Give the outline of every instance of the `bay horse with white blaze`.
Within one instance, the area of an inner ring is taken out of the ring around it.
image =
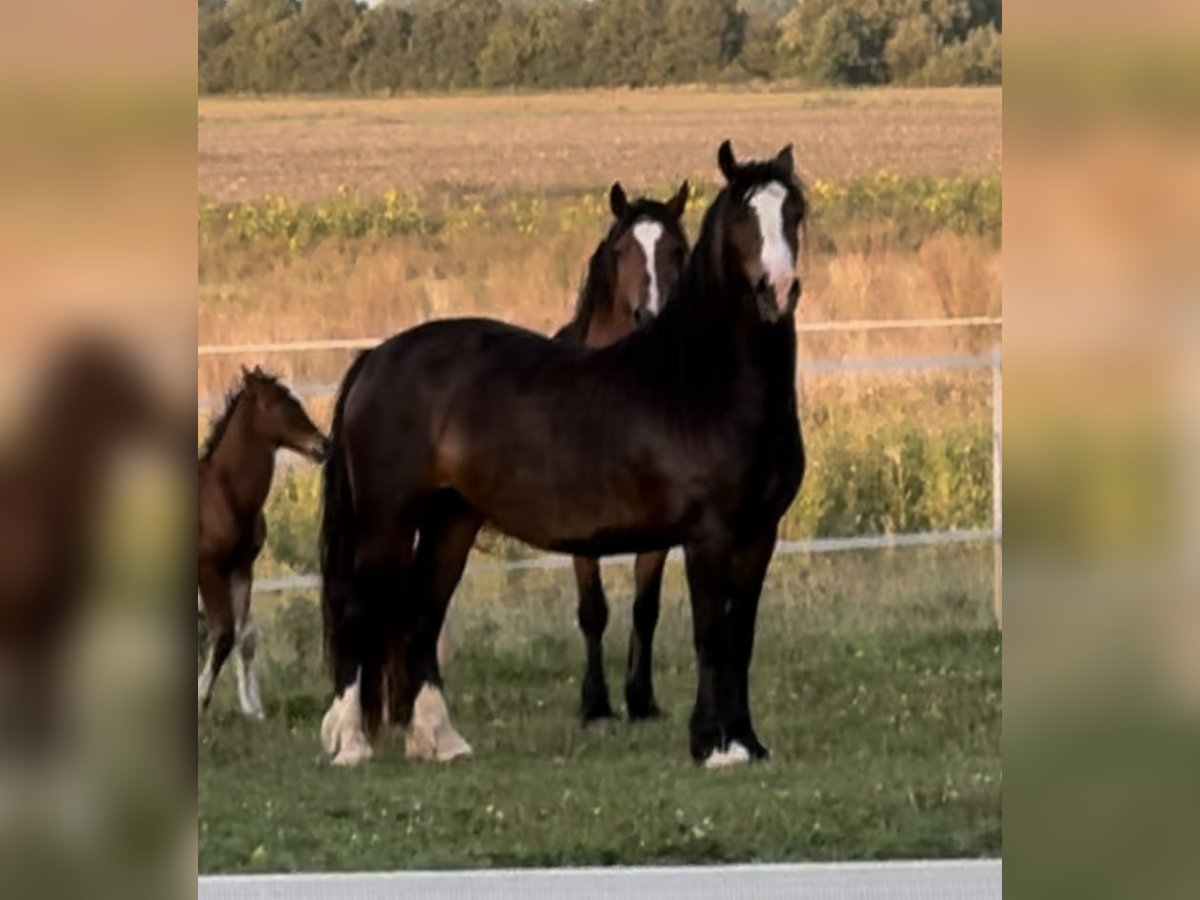
[[[594,350],[614,344],[657,315],[675,289],[686,262],[688,243],[681,221],[690,191],[686,180],[665,204],[645,198],[630,203],[619,181],[613,184],[609,197],[614,223],[590,259],[573,319],[554,336],[557,341]],[[661,584],[666,555],[665,549],[638,554],[634,565],[635,594],[626,670],[626,708],[631,721],[659,716],[652,680],[652,645],[660,608]],[[613,717],[603,665],[603,636],[609,617],[597,556],[576,556],[573,561],[578,594],[578,621],[585,638],[586,662],[581,691],[581,713],[585,723]]]
[[[317,462],[323,460],[327,441],[294,395],[278,379],[257,368],[242,371],[242,384],[227,396],[224,410],[213,423],[198,463],[198,580],[209,636],[207,660],[198,680],[198,706],[207,709],[215,681],[235,644],[238,651],[235,662],[241,711],[251,718],[263,719],[261,697],[253,668],[256,638],[250,607],[252,569],[266,538],[266,522],[262,511],[270,489],[277,450],[284,446]]]
[[[654,320],[608,348],[585,352],[499,322],[471,318],[432,322],[396,335],[351,365],[338,394],[326,465],[322,526],[323,612],[336,696],[321,726],[323,747],[338,765],[365,761],[383,716],[383,661],[393,651],[404,661],[399,677],[389,679],[390,702],[407,724],[408,755],[447,760],[470,750],[448,721],[435,647],[447,604],[461,576],[475,534],[485,519],[507,534],[544,549],[590,557],[684,546],[698,664],[697,694],[689,725],[691,755],[712,767],[768,756],[752,727],[748,683],[759,597],[780,519],[798,492],[805,465],[795,394],[795,309],[801,291],[794,264],[806,207],[789,146],[770,161],[738,164],[727,141],[717,155],[726,183],[704,216],[701,234],[671,301]]]

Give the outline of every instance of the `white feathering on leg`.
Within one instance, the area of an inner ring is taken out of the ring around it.
[[[704,767],[710,769],[723,768],[747,763],[751,760],[749,752],[743,745],[736,741],[731,741],[725,751],[716,750],[705,760]]]
[[[441,761],[447,761],[472,754],[471,747],[452,726],[442,693],[437,686],[426,683],[421,688],[414,703],[412,717],[406,735],[406,755],[410,757]]]
[[[360,694],[361,670],[356,675],[355,681],[339,696],[335,698],[322,721],[321,732],[321,742],[326,754],[332,757],[332,764],[339,766],[355,766],[371,758],[372,750],[363,730]]]

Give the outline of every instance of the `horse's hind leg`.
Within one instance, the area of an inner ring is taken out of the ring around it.
[[[633,625],[630,637],[625,689],[627,709],[631,720],[639,720],[661,716],[655,697],[652,676],[652,654],[654,635],[659,617],[663,571],[667,555],[666,551],[638,554],[635,565],[635,579],[636,591],[633,609]]]
[[[234,573],[230,581],[231,596],[235,625],[235,642],[237,653],[234,659],[238,685],[239,701],[243,715],[262,721],[264,715],[257,677],[254,670],[257,636],[250,609],[252,574],[248,568]]]
[[[481,517],[456,495],[439,497],[422,521],[407,603],[411,604],[402,661],[405,672],[403,692],[398,698],[398,719],[408,722],[406,750],[408,756],[444,761],[471,754],[471,748],[452,726],[443,695],[437,648],[438,639],[452,594],[460,580],[475,537],[482,523]]]
[[[578,622],[585,639],[586,659],[581,691],[581,712],[584,723],[613,717],[604,671],[603,652],[603,636],[609,617],[607,601],[604,593],[598,559],[590,557],[575,557],[573,561],[578,591]]]
[[[213,686],[234,645],[235,639],[234,619],[228,578],[212,567],[204,566],[198,571],[198,582],[203,601],[209,636],[209,645],[205,665],[198,678],[198,706],[202,711],[207,709],[211,700]]]
[[[339,620],[333,629],[335,669],[335,698],[322,722],[321,733],[322,745],[335,766],[355,766],[369,759],[373,753],[367,734],[376,734],[382,721],[384,669],[387,640],[387,609],[401,594],[406,567],[411,556],[411,530],[396,526],[372,529],[360,537],[356,553],[352,586],[336,605]]]

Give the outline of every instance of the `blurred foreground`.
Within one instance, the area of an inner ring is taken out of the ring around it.
[[[101,6],[69,1],[43,4],[0,3],[0,384],[0,867],[5,898],[185,896],[193,883],[193,727],[187,655],[180,656],[179,612],[187,610],[191,492],[191,411],[195,282],[194,12],[135,0]]]

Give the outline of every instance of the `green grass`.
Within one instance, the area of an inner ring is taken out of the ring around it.
[[[695,685],[689,619],[680,566],[669,564],[656,649],[656,682],[665,720],[584,730],[576,719],[582,654],[569,571],[469,573],[454,601],[455,653],[444,671],[454,723],[475,748],[475,758],[444,766],[405,760],[400,735],[392,735],[366,769],[345,772],[321,761],[317,733],[330,690],[321,672],[318,616],[310,597],[259,598],[261,680],[269,719],[263,725],[244,722],[235,711],[232,671],[223,675],[212,713],[199,724],[199,871],[358,869],[967,856],[998,855],[1001,850],[1001,641],[991,624],[991,548],[980,546],[779,558],[772,565],[761,608],[751,691],[758,732],[775,754],[769,763],[716,773],[697,769],[687,754],[686,721]],[[620,674],[629,618],[629,573],[622,567],[605,570],[613,614],[606,649],[613,700],[621,698]]]

